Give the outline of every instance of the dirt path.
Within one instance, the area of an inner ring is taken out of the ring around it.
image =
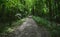
[[[43,28],[39,28],[36,23],[32,18],[26,18],[26,20],[22,25],[17,27],[16,30],[9,35],[7,36],[3,36],[6,37],[50,37],[50,36],[48,32],[47,30],[46,32],[46,29],[42,27]]]

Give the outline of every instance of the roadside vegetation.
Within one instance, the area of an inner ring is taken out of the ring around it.
[[[24,21],[24,20],[22,22],[22,19],[25,19],[27,17],[31,15],[32,15],[34,20],[37,22],[38,26],[43,26],[47,28],[47,30],[49,30],[52,36],[53,37],[58,37],[56,36],[60,37],[59,34],[60,36],[60,0],[0,0],[0,32],[2,33],[8,31],[6,32],[13,31],[11,28],[13,28],[17,26],[22,24]]]

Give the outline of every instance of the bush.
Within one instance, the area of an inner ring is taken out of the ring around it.
[[[60,25],[59,27],[60,23],[59,25],[57,23],[48,21],[49,20],[39,17],[33,16],[33,19],[37,22],[38,26],[43,26],[48,30],[49,30],[52,36],[53,37],[59,37],[60,35]]]
[[[0,22],[9,22],[13,21],[17,19],[15,15],[18,13],[19,13],[23,16],[21,16],[22,18],[26,16],[26,12],[24,11],[27,11],[23,8],[25,8],[24,5],[20,3],[20,0],[4,0],[6,1],[2,0],[4,1],[0,1],[1,2],[0,5]]]

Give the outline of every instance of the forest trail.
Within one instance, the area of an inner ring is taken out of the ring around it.
[[[25,22],[20,26],[17,27],[16,30],[7,36],[6,37],[50,37],[50,35],[49,32],[44,27],[38,27],[38,26],[35,21],[31,17],[29,17],[25,19]],[[5,37],[5,36],[4,37]]]

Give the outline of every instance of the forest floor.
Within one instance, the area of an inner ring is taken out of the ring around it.
[[[30,17],[29,17],[25,19],[25,22],[22,22],[24,23],[16,28],[15,29],[14,31],[7,35],[0,36],[1,37],[50,37],[50,34],[48,30],[47,32],[47,29],[43,27],[39,27],[34,20]]]

